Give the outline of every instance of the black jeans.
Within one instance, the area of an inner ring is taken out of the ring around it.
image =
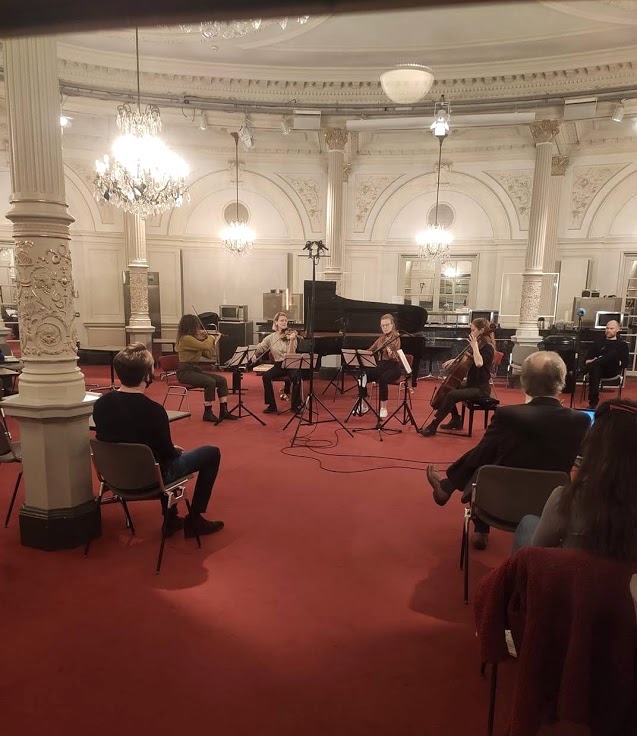
[[[377,382],[379,387],[379,396],[381,401],[388,401],[388,385],[401,377],[401,365],[395,361],[380,360],[375,368],[369,368],[365,370],[368,380]],[[367,395],[366,389],[364,395]]]
[[[263,373],[264,397],[265,403],[270,406],[276,406],[276,402],[272,382],[278,378],[289,378],[292,383],[291,405],[295,408],[301,405],[301,383],[302,379],[300,370],[282,368],[282,362],[277,362],[267,372]]]
[[[594,404],[599,400],[600,386],[600,380],[603,378],[610,378],[618,375],[621,371],[621,367],[616,360],[607,361],[602,357],[584,367],[584,372],[589,374],[589,401]]]
[[[206,510],[219,469],[221,456],[219,448],[212,446],[201,446],[189,451],[185,451],[171,462],[162,472],[163,480],[169,482],[189,474],[197,472],[197,478],[192,498],[191,506],[194,514],[201,514]],[[165,509],[167,503],[166,498],[162,496],[162,505]]]
[[[485,398],[490,396],[490,387],[484,389],[480,388],[470,388],[468,387],[455,389],[449,392],[442,405],[437,411],[432,423],[437,427],[450,412],[454,418],[460,416],[456,407],[456,403],[469,399]]]

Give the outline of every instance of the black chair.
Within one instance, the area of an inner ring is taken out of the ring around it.
[[[467,409],[469,413],[468,437],[472,437],[474,415],[476,411],[484,411],[484,429],[487,429],[489,418],[489,413],[495,411],[500,402],[495,398],[487,396],[473,399],[468,399],[462,402],[462,421],[464,427],[464,420]]]
[[[16,498],[20,482],[23,474],[22,463],[22,455],[20,442],[13,442],[3,418],[0,424],[0,464],[20,463],[20,467],[8,509],[4,524],[5,528],[8,526]]]
[[[155,460],[151,450],[147,445],[130,443],[113,443],[90,439],[92,460],[100,483],[99,493],[96,502],[101,508],[104,493],[110,491],[114,500],[121,503],[132,535],[136,534],[126,501],[158,500],[165,496],[168,502],[161,531],[161,540],[156,569],[156,575],[160,572],[170,509],[183,499],[190,514],[191,510],[189,501],[185,494],[185,483],[194,476],[188,475],[167,483],[164,482],[159,465]],[[90,537],[85,545],[84,556],[88,555],[91,541]],[[198,546],[202,547],[198,533],[196,537]]]
[[[569,474],[559,471],[534,470],[490,465],[486,465],[479,469],[472,484],[472,493],[470,506],[465,508],[460,551],[460,569],[464,571],[464,602],[468,605],[469,573],[469,523],[477,519],[494,528],[514,533],[521,519],[528,514],[540,516],[548,498],[556,487],[566,485],[569,481]]]

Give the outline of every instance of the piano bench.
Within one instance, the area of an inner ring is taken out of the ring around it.
[[[489,412],[495,412],[499,404],[499,400],[491,397],[483,397],[485,398],[469,399],[462,402],[462,420],[464,425],[465,413],[467,408],[469,411],[469,417],[468,436],[472,437],[474,415],[475,411],[484,411],[484,429],[487,429],[489,417]]]

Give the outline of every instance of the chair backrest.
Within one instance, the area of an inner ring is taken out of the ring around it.
[[[153,489],[159,490],[159,480],[158,467],[150,447],[143,444],[106,442],[91,438],[90,445],[93,458],[98,473],[112,491],[116,492],[121,491],[133,496],[137,492],[141,495]]]
[[[494,357],[492,362],[492,366],[493,368],[497,368],[501,363],[504,357],[504,353],[500,351],[495,351]]]
[[[475,505],[487,514],[508,523],[516,524],[527,514],[541,515],[545,504],[551,493],[556,487],[566,485],[569,481],[568,474],[558,471],[535,470],[489,465],[479,468],[475,483]]]
[[[162,373],[168,374],[169,372],[173,372],[177,370],[179,363],[179,357],[176,353],[174,354],[162,355],[159,359],[159,365]]]

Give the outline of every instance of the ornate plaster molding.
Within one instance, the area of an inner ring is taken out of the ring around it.
[[[361,177],[356,176],[356,184],[354,193],[355,213],[354,232],[361,233],[365,231],[368,219],[372,209],[383,193],[387,188],[399,178],[398,176],[368,175]]]
[[[533,138],[536,145],[550,142],[558,135],[560,127],[558,120],[543,120],[532,123],[530,127]]]
[[[582,225],[587,212],[594,198],[608,181],[627,166],[624,163],[614,165],[602,165],[575,167],[573,171],[573,181],[572,185],[569,229],[580,229]]]
[[[508,170],[506,171],[489,171],[485,172],[501,186],[506,191],[510,198],[518,217],[520,231],[521,230],[525,231],[529,229],[529,223],[532,193],[533,174],[533,170]]]
[[[284,181],[289,184],[299,197],[307,213],[313,232],[321,232],[323,225],[323,204],[322,183],[318,177],[305,176],[301,175],[297,176],[278,174]]]
[[[564,176],[569,162],[569,157],[565,156],[561,156],[553,156],[552,159],[551,176],[559,177]]]
[[[348,132],[343,128],[328,128],[323,131],[323,135],[328,152],[335,151],[339,151],[343,152],[348,141]]]

